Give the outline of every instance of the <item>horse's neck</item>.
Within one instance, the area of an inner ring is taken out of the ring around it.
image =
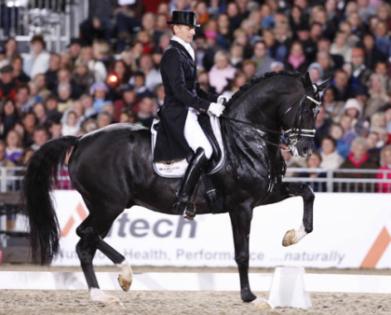
[[[278,131],[279,129],[277,117],[277,108],[274,103],[266,101],[270,98],[258,99],[251,99],[248,97],[242,101],[240,99],[230,106],[224,115],[233,120],[240,121],[251,124],[255,127],[259,129],[272,130]]]

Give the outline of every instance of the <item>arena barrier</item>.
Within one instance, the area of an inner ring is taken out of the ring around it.
[[[301,224],[302,214],[302,201],[299,197],[289,199],[280,203],[254,209],[250,247],[252,267],[298,266],[320,268],[391,268],[391,253],[388,249],[390,241],[391,206],[391,194],[358,194],[340,193],[336,194],[318,193],[315,200],[314,211],[314,231],[303,239],[299,244],[286,248],[281,245],[282,238],[287,229],[296,228]],[[198,215],[194,221],[186,221],[179,216],[165,215],[146,210],[140,207],[134,207],[120,215],[115,222],[106,240],[110,244],[126,256],[133,265],[168,266],[205,266],[216,267],[235,266],[230,220],[228,214],[210,215]],[[75,252],[75,245],[78,239],[74,230],[88,214],[79,194],[73,191],[56,191],[54,195],[56,207],[62,232],[60,251],[53,264],[60,266],[79,266],[79,261]],[[111,265],[111,262],[98,251],[94,261],[94,265]]]

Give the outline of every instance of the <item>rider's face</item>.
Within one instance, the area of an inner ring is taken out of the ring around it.
[[[195,34],[195,28],[187,25],[174,25],[174,34],[183,40],[188,43],[191,43]]]

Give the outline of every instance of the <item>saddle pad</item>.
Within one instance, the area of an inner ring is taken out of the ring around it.
[[[183,177],[187,168],[188,164],[187,159],[177,161],[168,163],[156,162],[153,163],[153,169],[159,176],[169,178],[179,178]],[[219,119],[214,116],[210,116],[210,121],[212,129],[218,144],[221,151],[221,155],[220,159],[209,173],[209,174],[213,174],[219,171],[222,167],[224,163],[225,159],[225,155],[220,125]],[[151,132],[152,156],[156,144],[157,134],[156,127],[159,122],[159,118],[155,118],[152,124],[151,128]]]

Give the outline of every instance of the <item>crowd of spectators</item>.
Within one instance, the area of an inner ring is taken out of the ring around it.
[[[33,35],[28,52],[20,52],[15,38],[6,38],[0,48],[0,153],[0,166],[24,165],[34,151],[50,139],[66,135],[80,135],[115,122],[136,123],[149,127],[164,99],[164,91],[159,70],[159,63],[172,34],[168,23],[172,10],[192,10],[197,13],[199,25],[194,41],[200,88],[230,97],[252,78],[270,71],[309,71],[312,81],[318,83],[331,77],[331,83],[322,96],[323,105],[317,118],[316,152],[306,160],[299,160],[285,154],[287,165],[331,169],[346,168],[391,170],[391,79],[390,75],[391,53],[391,6],[387,0],[359,0],[355,1],[333,0],[320,1],[312,0],[251,1],[247,0],[211,0],[207,1],[174,0],[170,1],[137,1],[132,5],[118,5],[109,19],[93,15],[80,25],[80,36],[71,40],[65,50],[58,52],[47,51],[44,36]],[[391,191],[391,186],[378,184],[378,191]],[[391,173],[378,173],[378,177],[386,176],[391,179]],[[320,173],[307,174],[302,176],[324,176]]]

